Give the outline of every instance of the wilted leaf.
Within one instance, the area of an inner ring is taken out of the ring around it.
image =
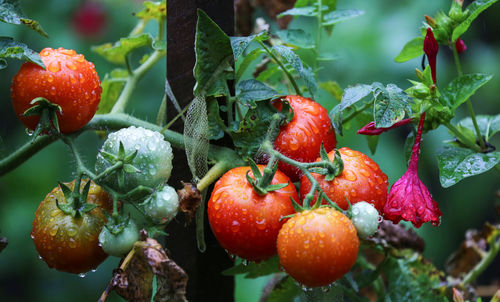
[[[107,296],[110,290],[114,290],[121,296],[128,301],[141,302],[150,302],[152,294],[152,283],[156,274],[157,290],[153,301],[187,302],[185,295],[188,277],[184,270],[168,257],[162,247],[156,240],[147,237],[147,233],[141,230],[141,240],[135,243],[133,251],[125,258],[125,262],[131,259],[126,263],[122,263],[121,267],[114,270],[112,279],[105,292],[99,301],[103,301]]]
[[[132,51],[139,48],[146,46],[152,46],[153,38],[149,33],[145,33],[137,36],[122,38],[118,41],[113,44],[109,43],[104,44],[97,46],[92,46],[92,51],[96,52],[107,60],[113,63],[120,64],[125,64],[127,55]]]
[[[254,262],[250,262],[245,264],[241,263],[223,271],[222,274],[227,276],[231,276],[240,274],[244,274],[244,277],[251,279],[272,274],[273,273],[280,273],[279,264],[279,257],[275,256],[267,260],[258,263]]]
[[[406,249],[412,249],[418,252],[423,252],[425,245],[425,241],[412,229],[406,229],[403,225],[399,224],[395,224],[387,220],[383,220],[380,224],[377,232],[372,236],[367,239],[367,240],[383,246],[387,248]]]
[[[473,229],[466,232],[464,241],[461,245],[458,251],[454,252],[447,261],[445,267],[447,274],[457,278],[473,269],[477,263],[479,263],[482,259],[483,254],[487,252],[488,246],[488,242],[492,236],[498,236],[500,231],[500,225],[492,225],[486,222],[481,231]]]
[[[41,35],[48,38],[48,35],[43,29],[40,24],[36,21],[25,17],[21,9],[20,5],[20,1],[16,0],[0,0],[0,21],[7,23],[18,25],[23,24],[27,26]]]
[[[32,50],[22,43],[14,41],[12,38],[4,37],[0,37],[0,69],[6,68],[7,64],[4,58],[11,59],[23,60],[31,62],[40,66],[45,69],[45,67],[40,57],[39,53]]]
[[[181,211],[187,214],[187,219],[188,223],[191,221],[195,214],[202,201],[202,197],[200,192],[193,183],[188,183],[182,182],[183,189],[177,191],[179,197],[180,207]]]

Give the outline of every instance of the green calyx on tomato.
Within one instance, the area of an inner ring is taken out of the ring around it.
[[[57,104],[55,104],[46,99],[42,97],[37,97],[30,102],[33,106],[26,110],[22,115],[23,117],[36,116],[40,116],[40,120],[34,131],[33,136],[34,140],[40,133],[45,132],[49,132],[54,129],[58,132],[60,132],[59,124],[57,114],[62,112],[62,108]]]
[[[102,182],[114,190],[122,194],[130,193],[146,187],[151,189],[148,193],[166,183],[171,174],[173,154],[172,149],[169,142],[165,141],[163,135],[158,132],[140,127],[131,126],[120,130],[110,134],[104,143],[102,148],[97,157],[95,168],[97,173],[102,176]],[[142,191],[140,194],[131,194],[124,199],[135,200],[146,198]],[[120,165],[120,169],[112,170],[114,165]]]
[[[134,220],[128,218],[123,220],[118,219],[118,222],[114,219],[113,223],[109,224],[104,227],[99,235],[99,243],[102,248],[106,254],[118,257],[121,257],[128,253],[133,247],[135,242],[139,241],[139,230]]]
[[[91,211],[99,205],[92,203],[88,203],[86,202],[90,188],[91,182],[87,180],[85,185],[81,193],[79,190],[81,179],[77,179],[73,190],[69,188],[65,183],[59,182],[59,187],[64,195],[65,202],[63,203],[56,199],[56,205],[64,214],[74,216],[72,217],[78,218],[82,216],[82,215]]]
[[[261,173],[256,163],[251,159],[249,159],[250,167],[253,175],[253,179],[250,175],[250,170],[247,171],[246,176],[247,181],[251,184],[253,188],[256,193],[263,196],[270,192],[281,189],[289,185],[288,183],[271,184],[271,183],[278,168],[278,161],[271,159],[268,165],[263,169],[263,173]]]

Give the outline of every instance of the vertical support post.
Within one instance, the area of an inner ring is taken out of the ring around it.
[[[193,71],[195,60],[194,46],[197,15],[197,9],[202,9],[229,35],[234,35],[234,2],[230,0],[168,0],[167,5],[167,77],[173,92],[182,108],[188,106],[193,97],[193,89],[195,82]],[[179,264],[188,274],[187,298],[190,302],[197,301],[234,301],[234,278],[221,275],[221,271],[233,265],[227,254],[217,243],[211,232],[205,215],[205,234],[207,249],[204,253],[200,253],[197,248],[194,222],[188,226],[185,225],[185,219],[179,215],[177,221],[172,221],[165,230],[170,235],[165,238],[165,245],[171,254],[171,258]],[[184,152],[174,150],[175,163],[170,183],[176,187],[180,186],[180,180],[189,181],[191,177]],[[170,103],[167,112],[167,120],[172,118],[178,113]],[[184,127],[180,119],[172,126],[173,130],[182,132]]]

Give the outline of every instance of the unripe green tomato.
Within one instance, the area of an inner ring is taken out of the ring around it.
[[[102,146],[102,151],[117,155],[119,150],[120,142],[123,144],[126,155],[133,154],[137,149],[137,154],[131,164],[140,171],[125,172],[124,183],[123,187],[119,187],[117,173],[112,173],[103,179],[103,183],[109,186],[113,189],[124,194],[136,188],[141,185],[153,188],[158,187],[166,182],[170,176],[172,168],[173,153],[169,142],[164,140],[163,135],[158,132],[139,127],[132,126],[120,130],[110,134]],[[104,171],[112,165],[99,151],[95,167],[98,174]]]
[[[170,222],[177,214],[179,207],[179,202],[178,195],[175,189],[171,186],[165,185],[161,190],[154,192],[151,196],[146,199],[144,206],[144,211],[146,215],[152,219],[155,223],[162,224]]]
[[[99,242],[101,246],[105,253],[112,256],[121,257],[128,253],[132,249],[135,242],[139,240],[139,231],[135,222],[131,218],[127,225],[119,234],[115,235],[110,232],[108,228],[104,227],[99,235]]]
[[[361,201],[352,205],[352,217],[351,219],[356,229],[358,234],[360,238],[365,238],[372,235],[377,231],[380,220],[379,214],[375,207],[371,204],[365,201]]]

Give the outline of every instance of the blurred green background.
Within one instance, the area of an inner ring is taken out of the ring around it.
[[[9,245],[0,255],[0,301],[97,301],[119,260],[111,257],[94,272],[89,272],[84,278],[50,269],[38,257],[30,236],[31,226],[38,203],[60,181],[71,181],[74,162],[63,144],[55,143],[42,151],[12,172],[0,178],[0,236],[8,237]],[[338,8],[361,9],[365,11],[364,15],[336,26],[331,36],[325,39],[321,49],[332,51],[339,59],[324,65],[320,75],[320,80],[335,80],[343,87],[357,83],[394,83],[403,88],[409,87],[408,79],[415,79],[414,69],[421,66],[420,58],[400,65],[393,60],[405,43],[418,35],[424,14],[433,15],[439,10],[449,10],[450,0],[393,1],[389,0],[370,1],[354,0],[340,0]],[[499,222],[494,210],[495,192],[499,189],[500,175],[494,171],[462,181],[449,189],[441,189],[435,155],[443,140],[450,138],[445,129],[440,128],[424,136],[419,174],[443,212],[441,227],[425,225],[417,232],[426,239],[425,256],[442,269],[449,254],[457,249],[467,229],[482,227],[484,221]],[[62,47],[74,49],[94,63],[101,78],[114,67],[90,51],[90,45],[112,42],[129,33],[135,23],[132,13],[140,10],[140,1],[128,0],[101,0],[109,21],[101,36],[86,39],[75,32],[72,21],[82,1],[50,0],[22,0],[21,4],[27,16],[39,21],[51,37],[46,39],[23,27],[0,23],[0,35],[13,37],[38,51],[46,47]],[[496,4],[481,15],[462,38],[469,48],[461,57],[465,73],[481,72],[492,73],[500,71],[500,19],[500,5]],[[0,136],[4,141],[3,156],[29,140],[21,123],[17,120],[11,105],[9,88],[11,80],[21,63],[10,60],[7,68],[0,71],[2,82],[0,86]],[[154,120],[162,97],[166,63],[162,61],[140,82],[132,97],[136,100],[129,112],[140,118]],[[409,129],[405,128],[381,135],[377,152],[373,157],[387,175],[391,184],[405,172],[406,166],[402,148]],[[499,114],[498,86],[500,88],[500,76],[496,76],[472,98],[476,114]],[[236,301],[256,302],[267,279],[245,280],[238,276],[236,290]],[[456,76],[451,51],[441,46],[438,58],[438,85],[443,85]],[[96,151],[101,143],[95,133],[86,133],[79,138],[78,143],[89,165],[93,167]],[[339,141],[339,146],[346,146],[370,154],[365,139],[356,134],[353,126]],[[337,103],[325,92],[321,90],[317,99],[327,108],[331,108]],[[293,21],[289,27],[313,28],[314,24],[308,20],[301,18]],[[493,264],[481,280],[488,280],[499,275],[498,265]],[[114,293],[107,301],[122,301]],[[464,109],[458,113],[457,119],[467,116]],[[262,16],[264,12],[256,10],[255,16]]]

